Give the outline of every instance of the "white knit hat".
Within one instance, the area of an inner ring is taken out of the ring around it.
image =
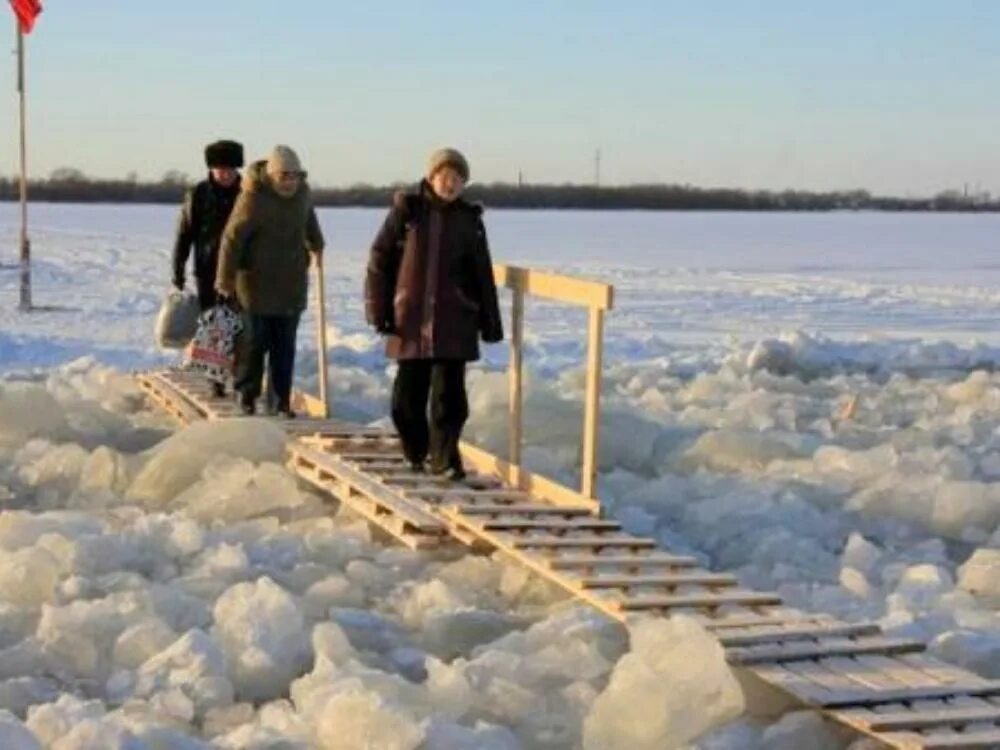
[[[276,178],[282,174],[290,172],[299,173],[303,171],[300,159],[293,149],[285,145],[277,145],[273,149],[267,161],[266,167],[266,171],[271,178]]]

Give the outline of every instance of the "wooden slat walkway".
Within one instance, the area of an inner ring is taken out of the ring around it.
[[[741,589],[732,575],[701,569],[694,558],[665,551],[656,541],[627,534],[616,521],[603,518],[591,500],[538,478],[510,487],[488,470],[505,464],[478,449],[466,446],[466,460],[487,470],[461,485],[410,471],[399,453],[398,439],[389,432],[309,417],[279,422],[289,434],[289,467],[305,481],[342,502],[398,541],[417,550],[460,544],[495,551],[528,568],[582,602],[623,623],[636,613],[666,616],[679,611],[694,617],[719,637],[731,664],[839,723],[894,748],[1000,748],[1000,681],[991,681],[923,654],[923,643],[885,636],[875,623],[850,623],[785,607],[776,594]],[[202,419],[227,419],[239,415],[233,400],[213,399],[209,385],[197,375],[167,371],[136,376],[153,403],[184,424]]]

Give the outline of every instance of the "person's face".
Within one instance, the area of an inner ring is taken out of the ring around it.
[[[430,178],[430,184],[435,194],[442,200],[448,203],[452,202],[458,198],[462,193],[465,186],[465,182],[460,174],[453,168],[449,166],[444,166],[436,171]]]
[[[284,171],[279,173],[275,176],[274,183],[275,190],[281,195],[285,197],[290,197],[296,195],[305,173],[293,171]]]
[[[229,167],[212,167],[210,171],[212,178],[215,182],[223,187],[230,187],[236,183],[239,178],[239,173],[235,168]]]

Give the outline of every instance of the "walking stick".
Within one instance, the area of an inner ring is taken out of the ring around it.
[[[314,264],[316,273],[317,293],[317,354],[319,374],[319,394],[324,410],[324,416],[328,419],[331,415],[331,409],[328,387],[325,291],[323,266],[321,254],[314,254]]]

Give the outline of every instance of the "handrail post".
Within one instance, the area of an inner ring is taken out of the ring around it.
[[[321,254],[313,254],[316,276],[317,291],[316,295],[317,301],[317,351],[319,386],[319,398],[323,405],[325,418],[330,418],[331,414],[328,386],[326,319],[326,311],[324,277],[322,258]]]
[[[602,375],[604,310],[591,306],[589,313],[589,330],[585,406],[582,453],[581,493],[586,497],[596,499],[596,485],[599,412]]]
[[[515,467],[519,467],[521,462],[522,438],[522,392],[524,292],[519,289],[514,289],[512,296],[511,348],[509,366],[509,463]]]

